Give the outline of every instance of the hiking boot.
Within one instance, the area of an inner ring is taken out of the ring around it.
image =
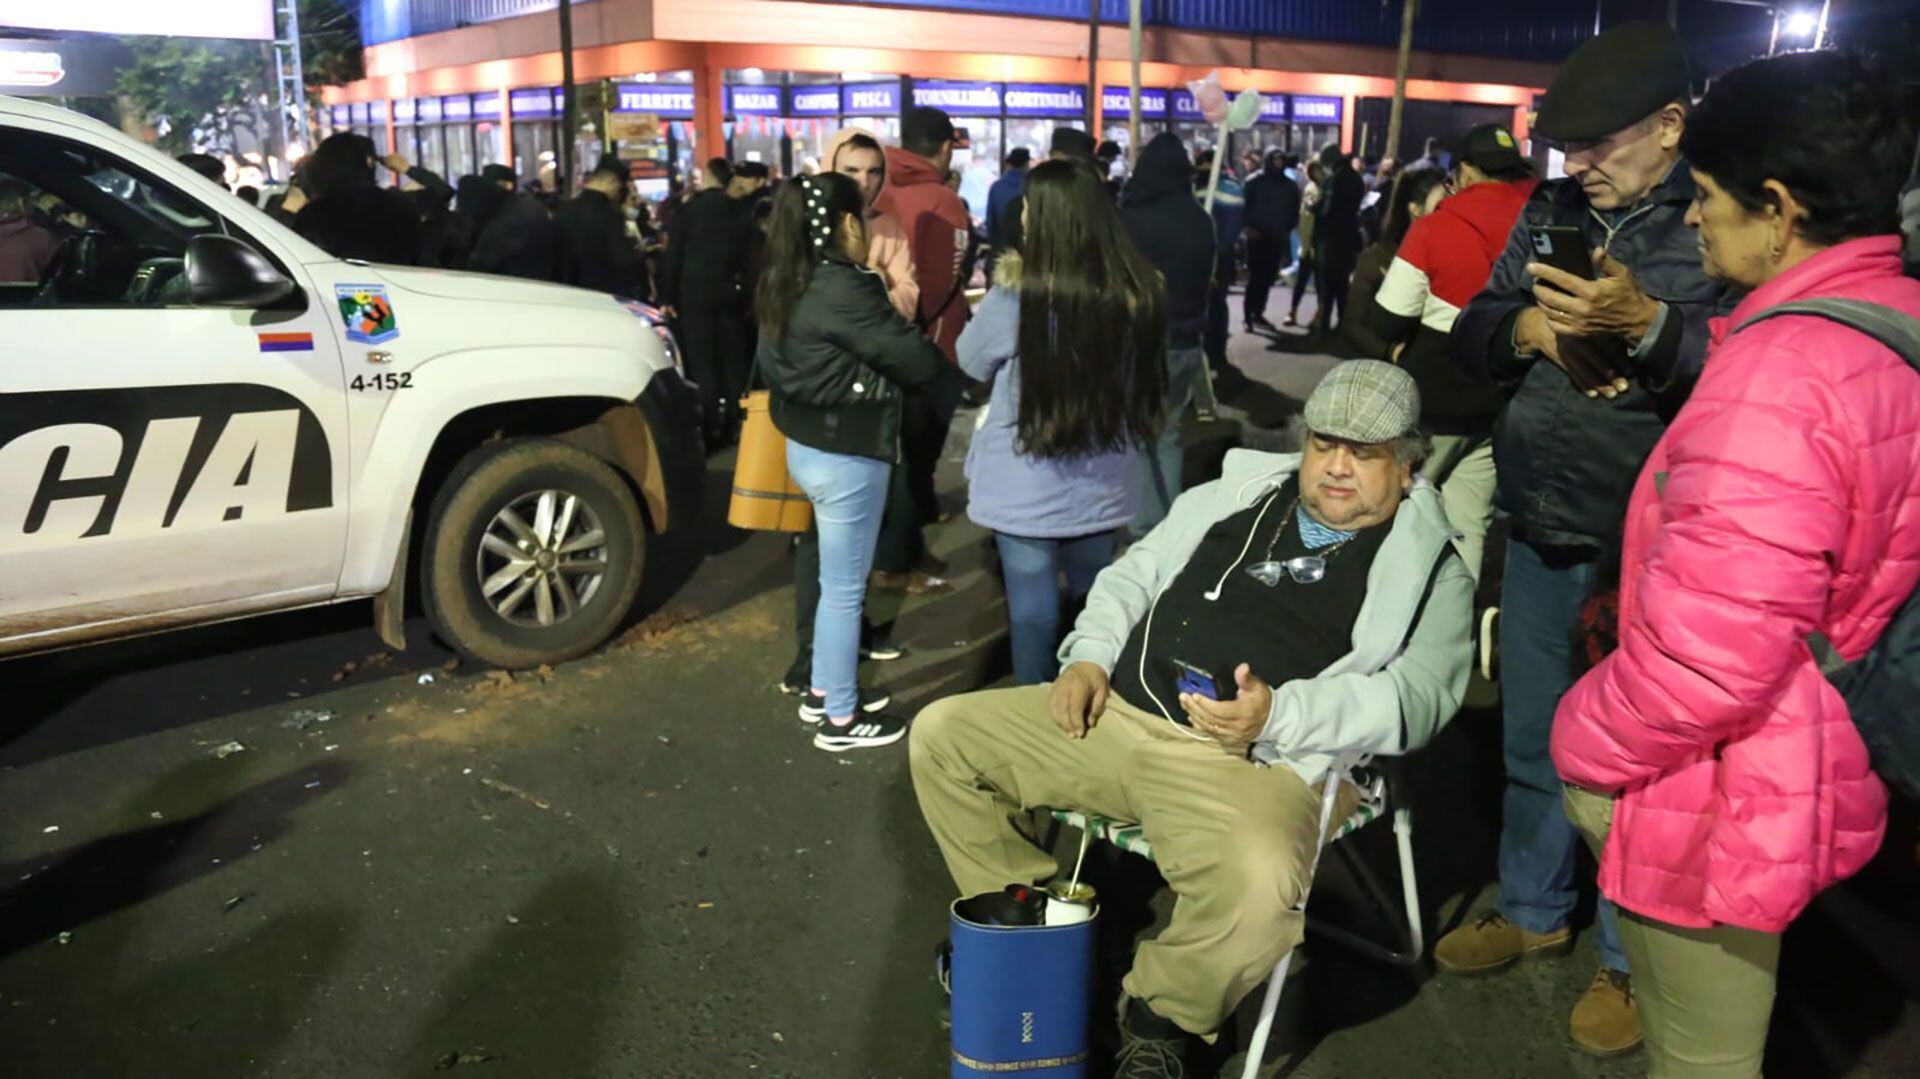
[[[1605,1057],[1628,1053],[1640,1047],[1643,1037],[1629,973],[1601,966],[1593,982],[1573,1008],[1570,1023],[1570,1037],[1575,1046],[1589,1054]]]
[[[1569,951],[1573,942],[1571,931],[1566,927],[1547,933],[1533,933],[1520,928],[1496,911],[1489,911],[1474,921],[1456,929],[1439,940],[1433,950],[1436,965],[1448,972],[1466,974],[1486,974],[1498,971],[1523,960],[1561,955]]]
[[[808,690],[798,710],[799,719],[808,724],[819,724],[828,718],[824,694]],[[860,686],[857,690],[858,711],[863,714],[873,714],[885,709],[891,702],[890,694],[886,691]]]
[[[1176,1024],[1157,1015],[1143,1001],[1121,994],[1119,1025],[1121,1046],[1115,1060],[1114,1079],[1185,1079],[1198,1073],[1193,1070],[1201,1040]]]
[[[822,723],[812,742],[816,748],[837,753],[855,749],[883,747],[899,741],[906,735],[907,725],[905,720],[882,714],[861,714],[844,726]]]

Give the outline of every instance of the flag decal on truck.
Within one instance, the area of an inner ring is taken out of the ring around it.
[[[289,332],[287,333],[257,333],[260,352],[269,352],[312,351],[314,347],[311,332]]]

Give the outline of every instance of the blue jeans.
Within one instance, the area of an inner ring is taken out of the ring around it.
[[[1058,577],[1065,571],[1068,601],[1076,606],[1083,602],[1099,572],[1112,561],[1116,539],[1112,532],[1062,539],[1026,538],[995,532],[1007,593],[1014,672],[1017,683],[1034,686],[1055,680],[1060,669],[1056,654],[1059,643],[1062,600]]]
[[[1183,448],[1181,438],[1181,421],[1195,391],[1195,385],[1206,359],[1202,349],[1195,347],[1169,348],[1166,354],[1168,388],[1164,427],[1156,443],[1149,452],[1139,456],[1138,493],[1138,515],[1128,528],[1135,540],[1144,537],[1163,520],[1182,489]]]
[[[893,466],[875,459],[825,452],[788,440],[787,464],[793,480],[808,496],[813,506],[819,546],[821,596],[814,617],[812,688],[824,692],[829,719],[850,720],[858,710],[857,669],[862,609]]]
[[[1499,623],[1503,709],[1503,740],[1506,777],[1499,855],[1501,895],[1497,909],[1511,922],[1529,932],[1547,933],[1565,926],[1577,899],[1572,870],[1582,839],[1564,811],[1563,786],[1550,755],[1550,737],[1556,706],[1575,681],[1571,638],[1583,603],[1592,591],[1596,570],[1593,561],[1582,561],[1512,538],[1508,544]],[[1615,908],[1603,897],[1599,900],[1597,949],[1605,966],[1623,972],[1628,968],[1615,923]]]

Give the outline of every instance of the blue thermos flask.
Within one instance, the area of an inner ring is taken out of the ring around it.
[[[1078,895],[1079,920],[1059,925],[1062,899],[1054,897],[1055,918],[1047,919],[1048,893],[1038,888],[1012,884],[1004,891],[955,901],[950,911],[951,1077],[961,1079],[1016,1074],[1026,1079],[1083,1079],[1088,1074],[1090,999],[1093,980],[1097,911]]]

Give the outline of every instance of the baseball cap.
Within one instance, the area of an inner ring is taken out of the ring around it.
[[[517,176],[511,168],[503,164],[497,163],[492,163],[483,167],[480,172],[481,178],[490,182],[502,182],[517,183]]]
[[[1519,150],[1517,140],[1505,126],[1497,124],[1484,124],[1469,130],[1451,148],[1456,160],[1464,160],[1484,172],[1492,173],[1521,166],[1526,163]]]
[[[949,115],[938,108],[918,106],[908,110],[902,120],[902,139],[905,144],[937,146],[954,140],[955,130]]]
[[[1050,152],[1054,154],[1091,160],[1095,155],[1095,142],[1092,136],[1081,129],[1069,127],[1058,127],[1053,132],[1050,141]]]
[[[1420,395],[1413,377],[1400,366],[1377,360],[1363,359],[1340,362],[1321,380],[1305,404],[1304,417],[1308,429],[1316,434],[1361,444],[1376,444],[1392,441],[1417,430],[1420,417]]]

